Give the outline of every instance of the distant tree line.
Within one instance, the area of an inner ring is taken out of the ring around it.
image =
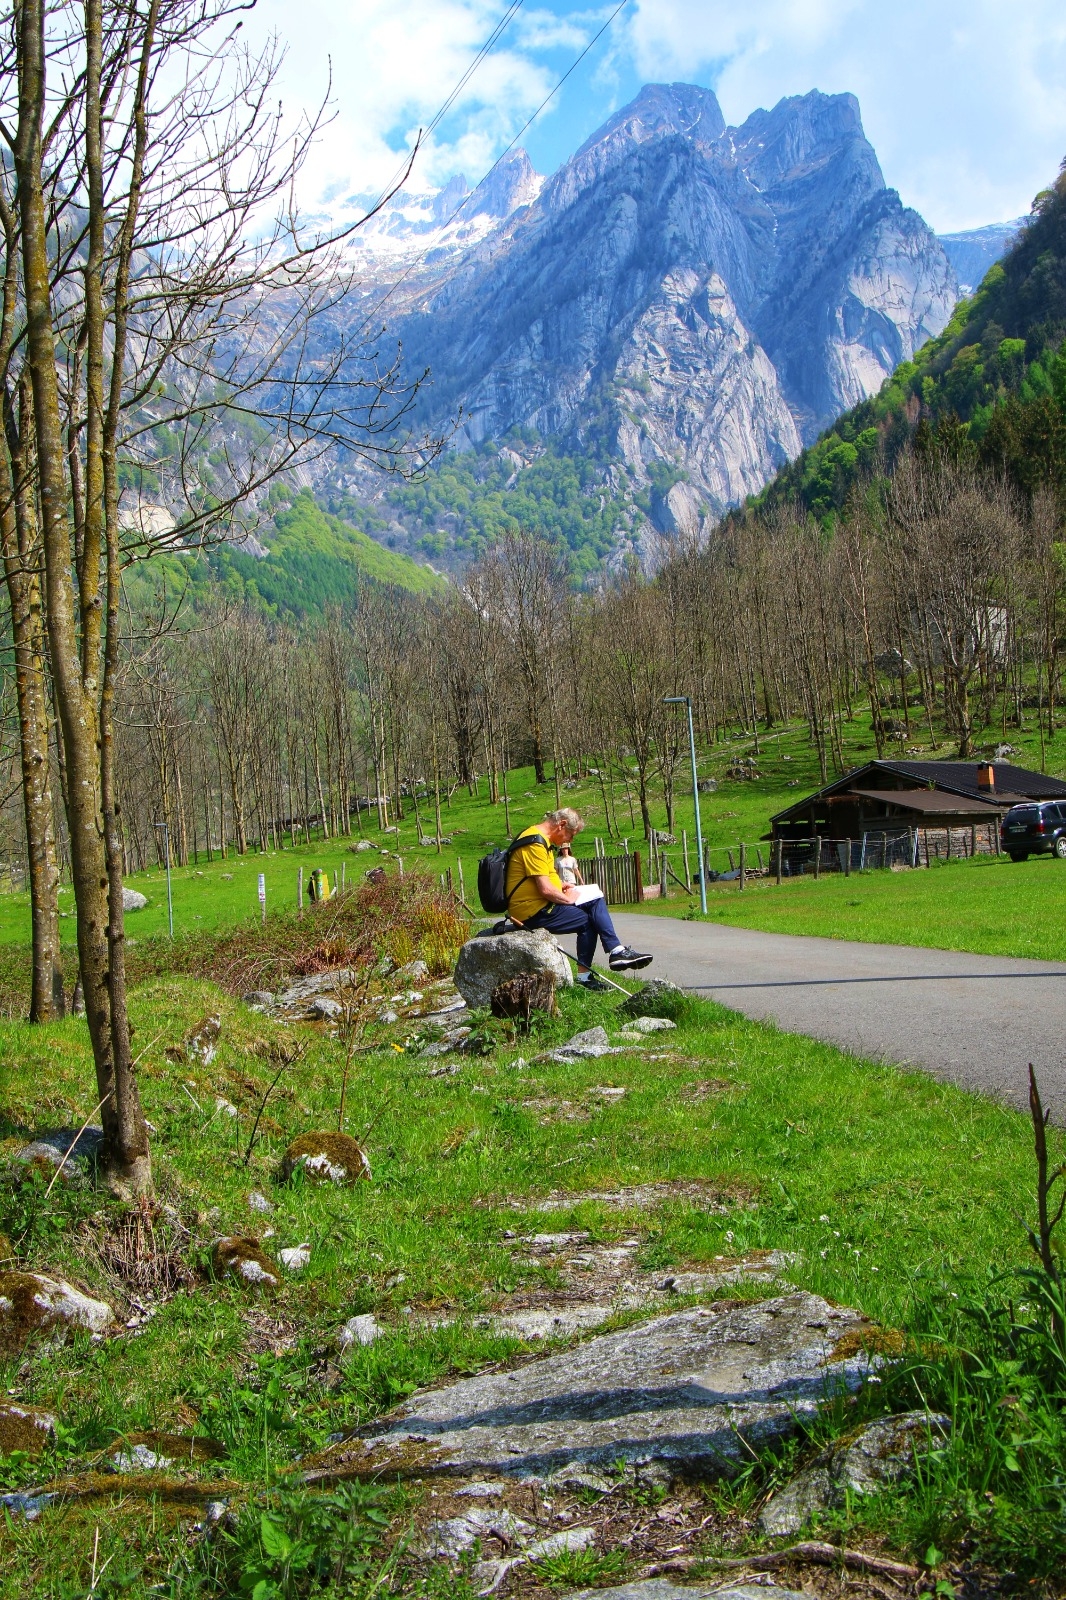
[[[1044,486],[1029,496],[934,433],[902,455],[893,478],[856,488],[832,531],[792,504],[724,522],[710,545],[674,545],[653,579],[634,566],[589,590],[575,587],[561,548],[546,539],[515,534],[495,544],[458,584],[422,595],[367,582],[355,603],[301,623],[283,622],[224,596],[178,620],[140,616],[125,630],[115,698],[116,775],[123,871],[160,861],[165,821],[176,862],[376,830],[413,818],[426,838],[439,832],[441,800],[459,784],[500,806],[499,834],[511,821],[506,774],[524,764],[559,802],[569,777],[593,772],[601,778],[607,836],[650,834],[653,798],[671,819],[686,763],[685,724],[663,700],[688,693],[703,750],[746,731],[756,751],[768,730],[802,719],[824,780],[845,768],[845,725],[866,718],[879,756],[933,749],[967,758],[1027,727],[1048,739],[1063,722],[1063,650],[1066,645],[1066,546],[1055,496]],[[4,810],[10,853],[19,850],[15,797]],[[69,871],[69,832],[57,807],[58,846]],[[10,707],[7,758],[14,786],[16,751]],[[64,781],[54,743],[52,759],[57,793]]]

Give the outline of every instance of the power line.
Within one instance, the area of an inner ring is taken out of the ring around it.
[[[577,68],[629,2],[629,0],[620,1],[598,30],[589,40],[578,55],[474,188],[470,190],[448,219],[450,224],[484,185]],[[432,246],[427,246],[426,250],[414,258],[393,285],[387,290],[368,315],[364,325],[375,317],[425,257]]]
[[[522,6],[525,0],[512,0],[507,9],[432,119],[424,129],[420,129],[415,144],[415,150],[405,157],[368,214],[372,216],[391,195],[396,192],[409,172],[416,152],[421,142],[433,132],[447,114],[484,59],[490,53]]]

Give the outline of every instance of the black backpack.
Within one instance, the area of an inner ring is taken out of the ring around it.
[[[505,848],[497,847],[479,861],[477,883],[479,899],[485,911],[493,914],[507,912],[510,898],[530,875],[524,875],[508,894],[506,890],[506,874],[511,855],[517,849],[525,845],[538,842],[551,849],[547,839],[538,833],[520,835]]]

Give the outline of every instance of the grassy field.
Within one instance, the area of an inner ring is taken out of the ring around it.
[[[1025,1259],[1020,1216],[1031,1211],[1031,1133],[1022,1117],[973,1095],[750,1022],[712,1004],[688,1001],[666,1051],[644,1049],[602,1061],[525,1064],[546,1044],[601,1021],[614,1034],[618,998],[565,993],[559,1020],[542,1020],[535,1040],[515,1039],[504,1024],[483,1024],[486,1055],[462,1058],[456,1075],[437,1075],[418,1051],[433,1032],[413,1019],[371,1029],[356,1055],[345,1126],[366,1139],[374,1180],[346,1190],[280,1182],[279,1157],[290,1139],[309,1128],[335,1126],[345,1044],[319,1029],[272,1023],[209,983],[164,973],[134,990],[132,1005],[161,1209],[152,1212],[155,1252],[184,1262],[184,1287],[140,1291],[144,1320],[113,1248],[134,1214],[85,1182],[59,1183],[49,1195],[19,1167],[0,1167],[0,1223],[25,1267],[58,1269],[120,1309],[117,1335],[24,1359],[8,1354],[0,1378],[8,1394],[53,1410],[61,1425],[45,1461],[4,1460],[8,1489],[73,1474],[87,1495],[10,1525],[0,1545],[0,1592],[5,1596],[84,1596],[105,1561],[111,1576],[93,1594],[200,1596],[289,1593],[263,1540],[262,1509],[275,1504],[294,1461],[426,1382],[521,1354],[521,1344],[473,1327],[468,1318],[544,1275],[516,1258],[507,1230],[582,1227],[600,1242],[638,1235],[642,1266],[695,1266],[761,1248],[791,1252],[790,1279],[897,1327],[963,1338],[957,1307],[984,1300],[988,1275]],[[1054,1591],[1055,1560],[1035,1547],[1023,1561],[1010,1529],[1051,1530],[1062,1497],[1034,1510],[1025,1496],[1030,1477],[1061,1438],[1053,1425],[1042,1445],[1012,1445],[1003,1396],[1024,1382],[1016,1364],[994,1380],[977,1435],[958,1396],[959,1436],[917,1496],[887,1495],[829,1519],[852,1542],[871,1537],[906,1555],[1008,1549],[1015,1570]],[[73,1019],[46,1028],[0,1023],[1,1154],[7,1156],[36,1129],[81,1124],[95,1100],[84,1023]],[[143,1475],[102,1481],[91,1472],[114,1441],[151,1429],[212,1438],[222,1453],[193,1476],[234,1509],[234,1531],[210,1545],[192,1535],[188,1488]],[[268,1251],[308,1242],[311,1264],[268,1296],[213,1281],[205,1269],[213,1237],[255,1231]],[[643,1212],[614,1211],[580,1194],[644,1181],[703,1180],[728,1202],[722,1215],[679,1195]],[[763,1461],[735,1499],[707,1498],[701,1550],[735,1549],[753,1536],[744,1512],[775,1471]],[[427,1589],[371,1546],[364,1576],[329,1594],[473,1594],[448,1573]],[[916,1403],[915,1383],[937,1404],[963,1369],[922,1359],[869,1393],[874,1411]],[[332,1342],[344,1318],[371,1310],[389,1327],[385,1337],[338,1368]],[[208,1068],[183,1053],[183,1043],[208,1012],[221,1017],[219,1052]],[[423,1490],[408,1484],[378,1507],[398,1527],[417,1512]],[[284,1056],[292,1057],[259,1122],[260,1139],[246,1156],[255,1116]],[[536,1199],[565,1187],[572,1208],[537,1218]],[[550,1574],[531,1574],[523,1593],[548,1593]],[[270,1198],[269,1218],[249,1211],[251,1190]],[[1002,1462],[1010,1449],[1023,1458],[1019,1479]],[[517,1224],[509,1197],[533,1209]],[[605,1082],[626,1092],[608,1101],[597,1090]],[[603,1574],[627,1571],[623,1554]]]
[[[1058,863],[1033,862],[1025,866],[987,865],[911,874],[874,873],[850,880],[850,893],[832,880],[786,884],[775,901],[776,889],[750,886],[741,902],[733,885],[712,891],[716,917],[749,925],[918,944],[939,943],[941,926],[947,945],[1006,954],[1061,955],[1066,876]],[[490,805],[483,777],[476,797],[462,789],[442,798],[442,832],[449,840],[440,853],[418,839],[434,832],[432,800],[420,799],[417,819],[409,802],[397,834],[382,835],[375,813],[362,815],[361,826],[373,850],[354,851],[359,836],[326,839],[276,852],[206,858],[172,870],[175,928],[178,933],[206,932],[259,918],[258,876],[264,874],[269,910],[295,906],[299,868],[307,881],[316,865],[350,885],[376,864],[394,868],[397,854],[407,870],[436,873],[463,868],[468,900],[474,906],[476,862],[488,847],[508,838],[503,805]],[[744,839],[751,860],[773,814],[819,784],[817,761],[802,728],[791,727],[760,737],[758,779],[734,781],[724,775],[732,760],[755,752],[750,736],[723,743],[701,757],[700,774],[718,779],[718,791],[702,797],[702,827],[717,869],[728,867],[727,851]],[[592,855],[597,836],[610,854],[627,838],[632,849],[642,848],[639,814],[630,804],[634,797],[619,780],[608,791],[596,777],[586,777],[560,792],[588,818],[578,849]],[[158,868],[129,876],[128,884],[148,896],[149,907],[127,917],[128,936],[135,942],[167,930],[166,875]],[[509,773],[510,827],[514,833],[555,805],[555,782],[536,785],[530,767]],[[0,891],[0,945],[23,944],[29,937],[28,895]],[[867,719],[859,717],[845,728],[845,758],[857,764],[875,755]],[[676,838],[687,832],[695,866],[692,796],[680,781],[674,823]],[[1019,763],[1040,767],[1036,738],[1011,732]],[[1046,747],[1048,771],[1066,773],[1065,731]],[[680,915],[694,902],[674,887],[666,906],[655,908]],[[74,938],[73,893],[66,887],[60,898],[71,945]],[[655,826],[665,827],[666,813],[660,798],[652,807]],[[681,871],[680,847],[670,857]],[[788,920],[748,921],[760,915]]]

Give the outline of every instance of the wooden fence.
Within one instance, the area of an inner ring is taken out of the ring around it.
[[[597,882],[603,891],[607,904],[618,906],[642,903],[644,896],[640,851],[612,856],[602,855],[578,859],[577,864],[586,883]]]

